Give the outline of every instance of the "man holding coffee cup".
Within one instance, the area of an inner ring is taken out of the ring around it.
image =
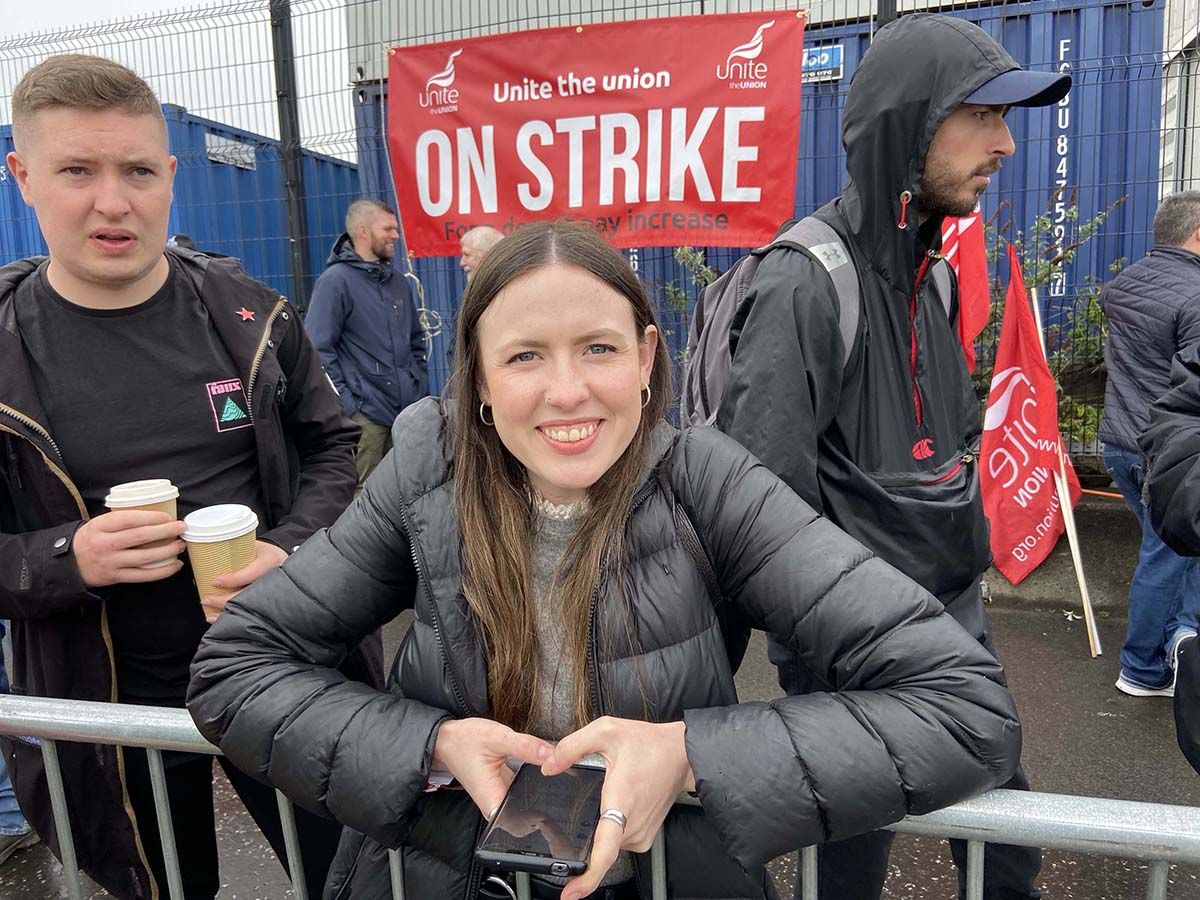
[[[0,267],[0,513],[0,617],[13,620],[15,689],[30,695],[183,707],[190,660],[207,626],[239,590],[274,569],[313,532],[331,523],[353,497],[357,428],[347,419],[292,306],[230,260],[165,246],[175,167],[160,106],[149,86],[127,68],[93,56],[52,57],[26,73],[13,93],[13,151],[6,160],[26,203],[34,208],[50,255]],[[59,749],[79,864],[117,898],[154,898],[167,894],[145,752],[67,744]],[[219,888],[213,820],[211,757],[167,753],[166,772],[186,897],[211,900]],[[12,740],[4,745],[22,808],[36,829],[58,853],[39,748]],[[309,896],[319,896],[339,827],[296,809]],[[281,858],[284,846],[273,790],[225,765],[231,781]],[[378,684],[382,674],[378,646],[358,649],[345,666],[350,675]],[[197,561],[199,597],[188,555]]]

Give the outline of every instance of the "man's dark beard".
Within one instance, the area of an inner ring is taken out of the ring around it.
[[[954,178],[954,174],[946,168],[935,166],[927,169],[922,178],[915,200],[921,212],[927,216],[962,217],[971,215],[975,209],[982,191],[976,192],[968,199],[964,199],[952,190],[945,187],[945,183]],[[1000,165],[996,163],[972,174],[991,176],[1000,170]]]
[[[380,244],[372,248],[374,253],[380,260],[387,261],[391,261],[393,255],[392,250],[388,247],[387,242],[381,242]]]
[[[937,184],[931,184],[928,178],[923,178],[916,199],[917,204],[921,212],[929,216],[956,217],[964,217],[973,213],[978,201],[978,194],[973,195],[968,201],[952,191],[944,190]]]

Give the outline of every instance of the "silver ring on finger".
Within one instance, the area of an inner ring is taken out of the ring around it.
[[[615,808],[611,808],[603,811],[600,815],[600,819],[607,819],[616,823],[624,833],[627,825],[627,816],[621,811]]]

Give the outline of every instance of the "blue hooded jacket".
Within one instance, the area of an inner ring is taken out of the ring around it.
[[[401,410],[428,394],[427,354],[424,334],[406,279],[386,261],[366,262],[355,252],[349,234],[343,234],[336,242],[327,261],[327,267],[315,284],[305,325],[348,414],[362,413],[369,421],[389,427]]]

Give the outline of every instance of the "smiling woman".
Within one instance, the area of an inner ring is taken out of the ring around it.
[[[483,404],[492,408],[495,431],[506,448],[524,466],[530,486],[543,497],[557,503],[576,503],[617,460],[631,441],[641,421],[642,396],[647,392],[659,336],[652,324],[638,330],[630,301],[586,270],[568,262],[558,262],[522,275],[509,282],[477,319],[479,370],[477,388]]]
[[[925,812],[1005,781],[1016,766],[1020,729],[997,662],[924,591],[816,514],[738,444],[709,428],[676,431],[662,420],[670,395],[670,367],[651,305],[629,264],[591,226],[559,222],[525,225],[492,249],[469,283],[460,316],[452,401],[425,400],[405,410],[393,425],[394,448],[338,523],[300,548],[278,572],[239,594],[208,634],[193,664],[189,706],[199,727],[237,764],[360,833],[345,841],[325,895],[383,897],[389,880],[386,847],[401,847],[408,895],[477,900],[489,869],[471,850],[480,825],[505,799],[512,757],[557,775],[588,753],[602,753],[607,765],[588,868],[564,885],[535,881],[535,895],[577,900],[604,885],[609,898],[647,896],[650,864],[633,865],[662,827],[674,896],[759,900],[772,895],[763,863],[793,848],[868,831],[910,812]],[[739,706],[733,677],[749,626],[767,630],[799,656],[829,691]],[[416,617],[394,663],[390,695],[347,683],[332,668],[348,646],[407,607]],[[448,772],[463,790],[426,791],[431,769]],[[672,807],[682,790],[696,790],[703,809]]]

